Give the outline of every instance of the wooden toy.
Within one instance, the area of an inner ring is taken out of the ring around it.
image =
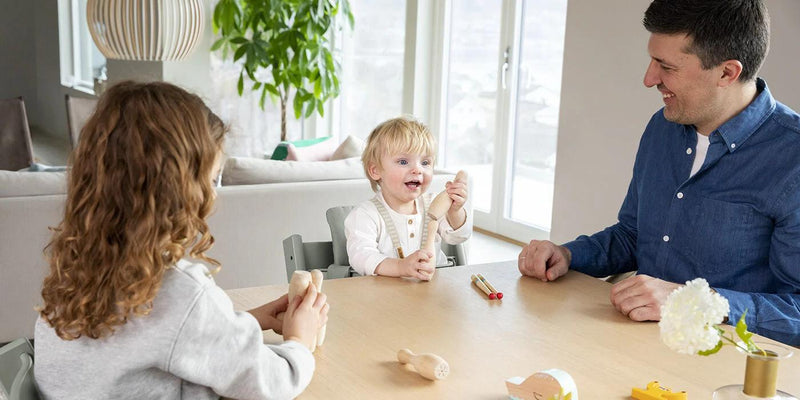
[[[317,270],[307,271],[302,270],[294,272],[289,284],[288,294],[289,302],[297,296],[304,297],[309,285],[313,284],[316,288],[318,292],[321,291],[323,277],[321,271]],[[313,342],[310,350],[314,352],[317,345],[321,345],[324,340],[326,330],[326,326],[323,326],[318,332],[317,336]],[[276,316],[279,320],[283,321],[285,313],[280,313]]]
[[[659,382],[653,381],[648,383],[645,389],[641,389],[636,387],[633,388],[631,396],[633,399],[644,400],[687,400],[688,396],[685,391],[677,392],[673,392],[669,389],[660,386]]]
[[[324,277],[322,272],[317,269],[311,270],[311,278],[312,282],[315,286],[318,292],[321,293],[322,285]],[[324,342],[326,333],[326,329],[327,323],[326,325],[321,326],[318,332],[317,339],[317,346],[321,346]]]
[[[477,276],[483,284],[485,284],[488,289],[493,293],[494,293],[497,299],[502,299],[503,297],[503,293],[496,290],[482,275],[483,274],[478,274]]]
[[[523,377],[514,377],[506,380],[506,385],[508,390],[509,398],[513,400],[549,400],[553,399],[574,400],[578,400],[578,391],[573,379],[569,374],[562,370],[556,369],[548,369],[534,374],[523,380]]]
[[[438,229],[438,221],[431,219],[428,225],[427,230],[426,242],[422,244],[422,249],[430,251],[434,256],[429,260],[427,264],[433,268],[432,272],[430,274],[431,279],[435,271],[436,263],[436,257],[437,253],[435,249],[435,240]]]
[[[450,369],[448,363],[443,359],[437,355],[429,353],[421,354],[417,355],[408,349],[403,349],[397,352],[398,361],[403,364],[411,364],[420,375],[430,380],[440,380],[444,379],[448,376]]]
[[[443,217],[452,204],[452,201],[445,190],[441,192],[432,200],[427,213],[431,219],[438,221],[439,219]],[[457,181],[466,182],[467,176],[466,171],[460,170],[456,175],[454,182]]]
[[[476,286],[488,296],[490,300],[492,300],[496,299],[496,294],[491,291],[483,282],[483,281],[473,274],[472,276],[471,274],[471,279],[472,283]]]

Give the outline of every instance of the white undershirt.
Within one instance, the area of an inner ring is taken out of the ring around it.
[[[708,148],[710,143],[710,136],[706,136],[696,132],[697,136],[697,145],[695,151],[695,156],[694,160],[690,174],[690,177],[697,173],[703,164],[706,157]]]

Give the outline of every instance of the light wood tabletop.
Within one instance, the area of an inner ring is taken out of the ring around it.
[[[746,357],[729,345],[710,357],[682,355],[672,351],[660,342],[657,323],[632,322],[614,309],[609,300],[610,284],[573,271],[554,282],[546,283],[519,274],[514,261],[439,269],[431,282],[381,277],[363,277],[325,281],[322,288],[331,306],[325,344],[314,352],[317,367],[313,380],[300,399],[390,398],[397,399],[507,399],[506,379],[515,376],[527,377],[538,371],[555,368],[568,372],[575,379],[581,399],[630,399],[632,386],[644,388],[649,381],[656,380],[675,391],[686,390],[690,399],[710,399],[715,387],[743,383]],[[397,360],[397,352],[404,347],[418,353],[434,353],[449,362],[450,372],[446,380],[432,381],[423,378],[409,365],[401,365]],[[227,291],[238,310],[245,310],[272,300],[286,292],[288,284]],[[795,348],[795,355],[780,363],[778,388],[798,396],[800,390],[800,350]],[[501,300],[491,300],[470,282],[470,275],[479,273],[506,296]],[[280,336],[265,331],[265,342],[280,343]]]

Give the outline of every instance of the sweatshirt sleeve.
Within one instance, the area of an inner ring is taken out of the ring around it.
[[[264,345],[262,332],[256,319],[250,313],[234,311],[232,303],[224,291],[215,285],[210,285],[198,293],[196,300],[182,324],[169,357],[168,372],[193,383],[209,387],[220,396],[235,398],[293,398],[299,395],[311,381],[315,367],[315,360],[310,351],[301,344],[291,341],[276,345]]]

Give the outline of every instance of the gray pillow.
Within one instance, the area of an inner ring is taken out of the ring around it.
[[[360,158],[351,158],[333,161],[292,161],[270,160],[241,157],[232,157],[227,160],[222,175],[223,186],[291,182],[350,179],[365,178]]]

